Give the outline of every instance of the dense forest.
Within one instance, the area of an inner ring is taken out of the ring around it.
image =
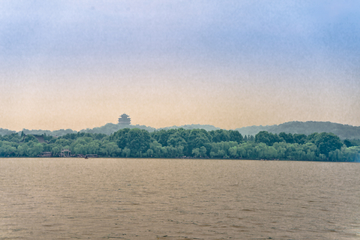
[[[327,122],[317,122],[313,121],[303,122],[294,121],[277,125],[263,126],[252,126],[234,129],[245,135],[255,135],[261,131],[265,131],[278,134],[282,132],[296,134],[303,134],[308,135],[315,132],[327,132],[332,133],[340,137],[340,139],[360,139],[360,126],[354,126],[335,123]],[[207,131],[213,131],[221,129],[210,125],[192,124],[190,125],[174,126],[157,129],[149,126],[141,125],[125,125],[110,123],[108,123],[103,126],[90,129],[90,128],[83,129],[79,131],[80,133],[105,134],[109,135],[114,133],[123,128],[129,128],[131,129],[136,128],[145,130],[152,132],[162,130],[178,129],[181,128],[186,130],[199,129],[203,129]],[[24,129],[20,132],[31,135],[40,135],[44,134],[56,137],[62,136],[73,133],[77,133],[79,132],[71,129],[62,129],[53,131],[47,130],[34,130]],[[0,135],[7,135],[18,132],[1,128],[0,128]]]
[[[360,139],[360,126],[354,126],[343,124],[328,122],[323,122],[309,121],[305,122],[294,121],[288,122],[277,125],[263,126],[252,126],[240,128],[235,129],[244,135],[255,135],[261,131],[265,131],[278,134],[282,132],[296,134],[303,134],[308,135],[315,132],[330,132],[338,136],[342,139]]]
[[[185,129],[181,128],[149,132],[143,129],[133,128],[124,128],[110,135],[95,133],[70,133],[60,137],[55,137],[44,134],[40,135],[20,134],[16,133],[0,136],[0,157],[29,157],[50,156],[55,157],[64,156],[64,151],[68,156],[75,157],[96,156],[100,157],[169,158],[201,158],[224,159],[249,159],[282,160],[329,161],[345,161],[349,162],[360,161],[360,140],[349,139],[343,140],[332,133],[293,134],[282,132],[278,134],[262,131],[254,136],[250,135],[243,136],[236,130],[217,130],[207,131],[203,129]]]

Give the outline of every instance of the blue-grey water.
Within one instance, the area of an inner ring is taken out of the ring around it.
[[[352,163],[298,162],[284,161],[175,160],[163,159],[63,159],[59,158],[45,159],[13,159],[0,159],[0,239],[188,239],[360,239],[360,164]]]

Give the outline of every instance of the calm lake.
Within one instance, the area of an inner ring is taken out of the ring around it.
[[[222,160],[124,159],[107,159],[103,158],[87,159],[27,159],[0,159],[0,239],[188,239],[360,239],[360,163],[334,163],[314,162]]]

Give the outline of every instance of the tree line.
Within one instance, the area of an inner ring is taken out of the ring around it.
[[[150,132],[143,129],[133,128],[124,128],[110,135],[94,133],[72,133],[59,137],[49,136],[45,134],[41,135],[11,134],[0,137],[0,157],[37,157],[45,152],[50,153],[54,157],[60,156],[63,150],[68,150],[73,157],[91,154],[101,157],[163,158],[200,158],[223,159],[249,159],[282,160],[335,161],[346,161],[351,162],[360,161],[360,140],[342,140],[337,136],[331,133],[294,134],[282,132],[278,134],[262,131],[254,136],[249,135],[243,136],[236,130],[219,130],[207,131],[203,129],[176,129],[162,130]]]
[[[262,126],[251,126],[240,128],[236,128],[240,133],[248,135],[256,135],[258,132],[263,131],[280,134],[281,132],[292,133],[299,133],[309,135],[315,132],[329,132],[333,133],[338,136],[342,139],[355,139],[360,138],[360,126],[354,126],[336,123],[328,122],[321,122],[309,121],[305,122],[293,121],[291,122],[286,122],[278,125]]]

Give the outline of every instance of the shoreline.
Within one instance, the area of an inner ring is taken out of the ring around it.
[[[142,160],[140,159],[155,160],[202,160],[230,161],[249,161],[270,162],[313,162],[332,163],[360,163],[359,161],[327,161],[299,160],[291,160],[287,159],[281,160],[282,159],[277,160],[255,159],[237,159],[225,158],[227,159],[221,158],[150,158],[146,157],[142,158],[132,157],[97,157],[91,158],[71,157],[0,157],[0,160],[5,159],[62,159],[60,160],[70,159],[74,160],[81,159],[87,160],[96,159],[130,159],[137,160],[135,159]]]

